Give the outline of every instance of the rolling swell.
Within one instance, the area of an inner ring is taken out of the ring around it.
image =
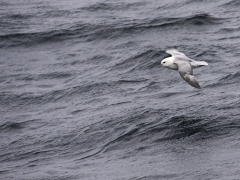
[[[115,3],[108,2],[110,3],[98,3],[88,6],[81,8],[81,10],[84,10],[92,12],[99,11],[110,10],[108,11],[117,10],[125,10],[131,8],[135,8],[141,6],[143,6],[147,3],[143,2],[136,2],[130,3],[132,2],[127,3],[123,2],[116,2],[118,3],[114,2]]]
[[[104,39],[114,39],[130,35],[134,33],[141,33],[142,31],[146,31],[150,29],[159,29],[167,27],[176,27],[176,26],[185,28],[191,26],[199,26],[219,24],[224,19],[214,17],[207,14],[197,14],[192,16],[177,18],[164,18],[146,19],[140,20],[142,21],[133,22],[130,20],[126,22],[120,22],[109,24],[105,24],[101,23],[97,24],[79,24],[62,29],[38,32],[36,33],[20,33],[6,34],[0,35],[0,46],[1,48],[21,46],[30,46],[42,43],[56,42],[73,39],[82,39],[83,42],[94,41]]]
[[[212,16],[208,14],[199,14],[186,18],[183,22],[183,23],[193,25],[199,26],[206,25],[213,25],[220,24],[223,19],[221,18],[217,18]]]
[[[235,8],[239,8],[240,4],[240,2],[236,0],[232,0],[230,1],[225,3],[220,6],[226,7]]]
[[[155,68],[159,62],[156,62],[156,59],[159,59],[159,55],[160,55],[165,52],[163,52],[155,49],[150,49],[143,52],[137,53],[139,54],[133,55],[133,56],[123,60],[124,61],[120,62],[114,66],[114,69],[123,70],[127,72],[130,72],[138,70],[142,70],[146,68]]]
[[[240,71],[237,71],[237,72],[229,74],[222,78],[220,80],[221,83],[226,83],[230,84],[234,82],[239,83],[238,80],[239,82],[240,72]]]
[[[0,40],[3,42],[0,45],[1,48],[13,47],[22,46],[30,46],[35,45],[40,43],[57,42],[59,41],[68,39],[67,37],[71,36],[74,37],[75,33],[71,31],[67,30],[56,30],[47,32],[29,33],[19,33],[3,35],[0,36]]]
[[[15,131],[23,128],[23,124],[21,123],[16,123],[10,122],[12,123],[9,122],[1,125],[0,124],[0,128],[2,132],[11,131]]]
[[[204,139],[211,139],[217,136],[227,136],[229,131],[235,131],[239,128],[238,123],[233,123],[230,126],[227,122],[225,125],[217,124],[218,121],[223,118],[219,116],[211,120],[211,116],[209,119],[204,118],[200,118],[183,115],[181,116],[177,116],[169,117],[164,123],[160,123],[156,121],[151,122],[153,123],[139,124],[137,127],[133,126],[132,129],[125,132],[118,136],[113,140],[105,145],[104,150],[105,148],[105,153],[111,150],[116,150],[121,148],[125,148],[129,145],[126,144],[136,143],[137,145],[138,143],[137,150],[141,151],[145,150],[146,146],[153,146],[156,144],[165,142],[174,141],[178,139],[183,140],[187,139],[189,141],[196,141]]]
[[[199,118],[185,115],[169,117],[162,122],[158,119],[152,120],[150,118],[156,116],[153,114],[158,114],[158,111],[152,110],[148,110],[138,114],[139,115],[134,115],[126,119],[121,119],[118,123],[115,121],[110,122],[106,124],[97,124],[93,126],[86,132],[95,136],[96,141],[104,142],[102,145],[98,146],[98,149],[92,150],[91,149],[87,156],[83,156],[82,158],[85,158],[107,153],[114,151],[125,150],[127,151],[123,158],[130,156],[134,151],[138,152],[145,151],[149,147],[154,146],[159,143],[169,142],[177,140],[182,140],[195,141],[205,139],[211,139],[217,136],[222,135],[226,135],[226,132],[229,131],[229,127],[220,125],[215,123],[222,117],[214,119]],[[129,150],[126,150],[132,143],[137,144]],[[102,129],[106,129],[105,126],[113,128],[107,130],[99,131],[98,128]],[[152,121],[147,123],[142,121],[144,118]],[[99,139],[100,137],[104,137],[104,139]],[[230,128],[238,128],[237,126]]]
[[[0,36],[1,57],[0,64],[0,113],[1,117],[0,126],[1,143],[0,148],[0,160],[1,164],[0,179],[68,179],[139,179],[238,179],[239,171],[239,80],[239,32],[239,18],[238,1],[229,0],[209,1],[145,1],[83,1],[79,3],[71,1],[31,1],[22,0],[21,2],[1,3]],[[182,80],[177,71],[172,71],[166,68],[157,68],[162,59],[171,56],[166,54],[166,49],[175,46],[189,57],[199,61],[205,61],[210,65],[194,70],[194,74],[203,89],[195,89]]]

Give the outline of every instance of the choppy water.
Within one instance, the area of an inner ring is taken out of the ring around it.
[[[121,180],[170,179],[179,180],[204,179],[235,180],[240,179],[240,89],[240,2],[236,0],[184,0],[180,1],[172,0],[159,1],[135,0],[130,1],[86,0],[78,1],[38,0],[2,0],[0,4],[0,126],[0,179],[28,180],[33,179],[43,180],[48,179],[87,179]],[[193,59],[207,61],[209,65],[193,72],[203,89],[195,89],[184,82],[176,71],[157,68],[161,60],[168,56],[164,50],[175,45],[181,51]]]

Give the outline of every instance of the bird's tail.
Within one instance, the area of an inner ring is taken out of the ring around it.
[[[208,65],[208,63],[204,61],[200,61],[199,60],[198,65],[204,66]]]
[[[206,66],[209,64],[207,62],[203,61],[192,61],[191,64],[192,67],[195,68],[202,66]]]

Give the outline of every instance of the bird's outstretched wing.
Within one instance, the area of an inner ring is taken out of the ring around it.
[[[181,72],[179,72],[182,78],[190,85],[196,88],[201,89],[200,85],[199,85],[194,76],[187,73]]]
[[[188,58],[185,54],[180,52],[175,48],[171,48],[167,50],[166,53],[171,54],[173,56],[177,56],[184,57],[188,59]]]
[[[174,63],[176,63],[178,66],[178,70],[181,76],[187,83],[196,88],[201,89],[200,85],[198,83],[193,75],[193,71],[191,66],[189,62],[184,61],[180,60],[175,60]]]

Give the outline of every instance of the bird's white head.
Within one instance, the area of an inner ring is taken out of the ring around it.
[[[162,67],[166,67],[170,68],[174,63],[173,62],[173,58],[171,57],[167,57],[169,58],[166,58],[162,60],[160,65],[159,68]]]

